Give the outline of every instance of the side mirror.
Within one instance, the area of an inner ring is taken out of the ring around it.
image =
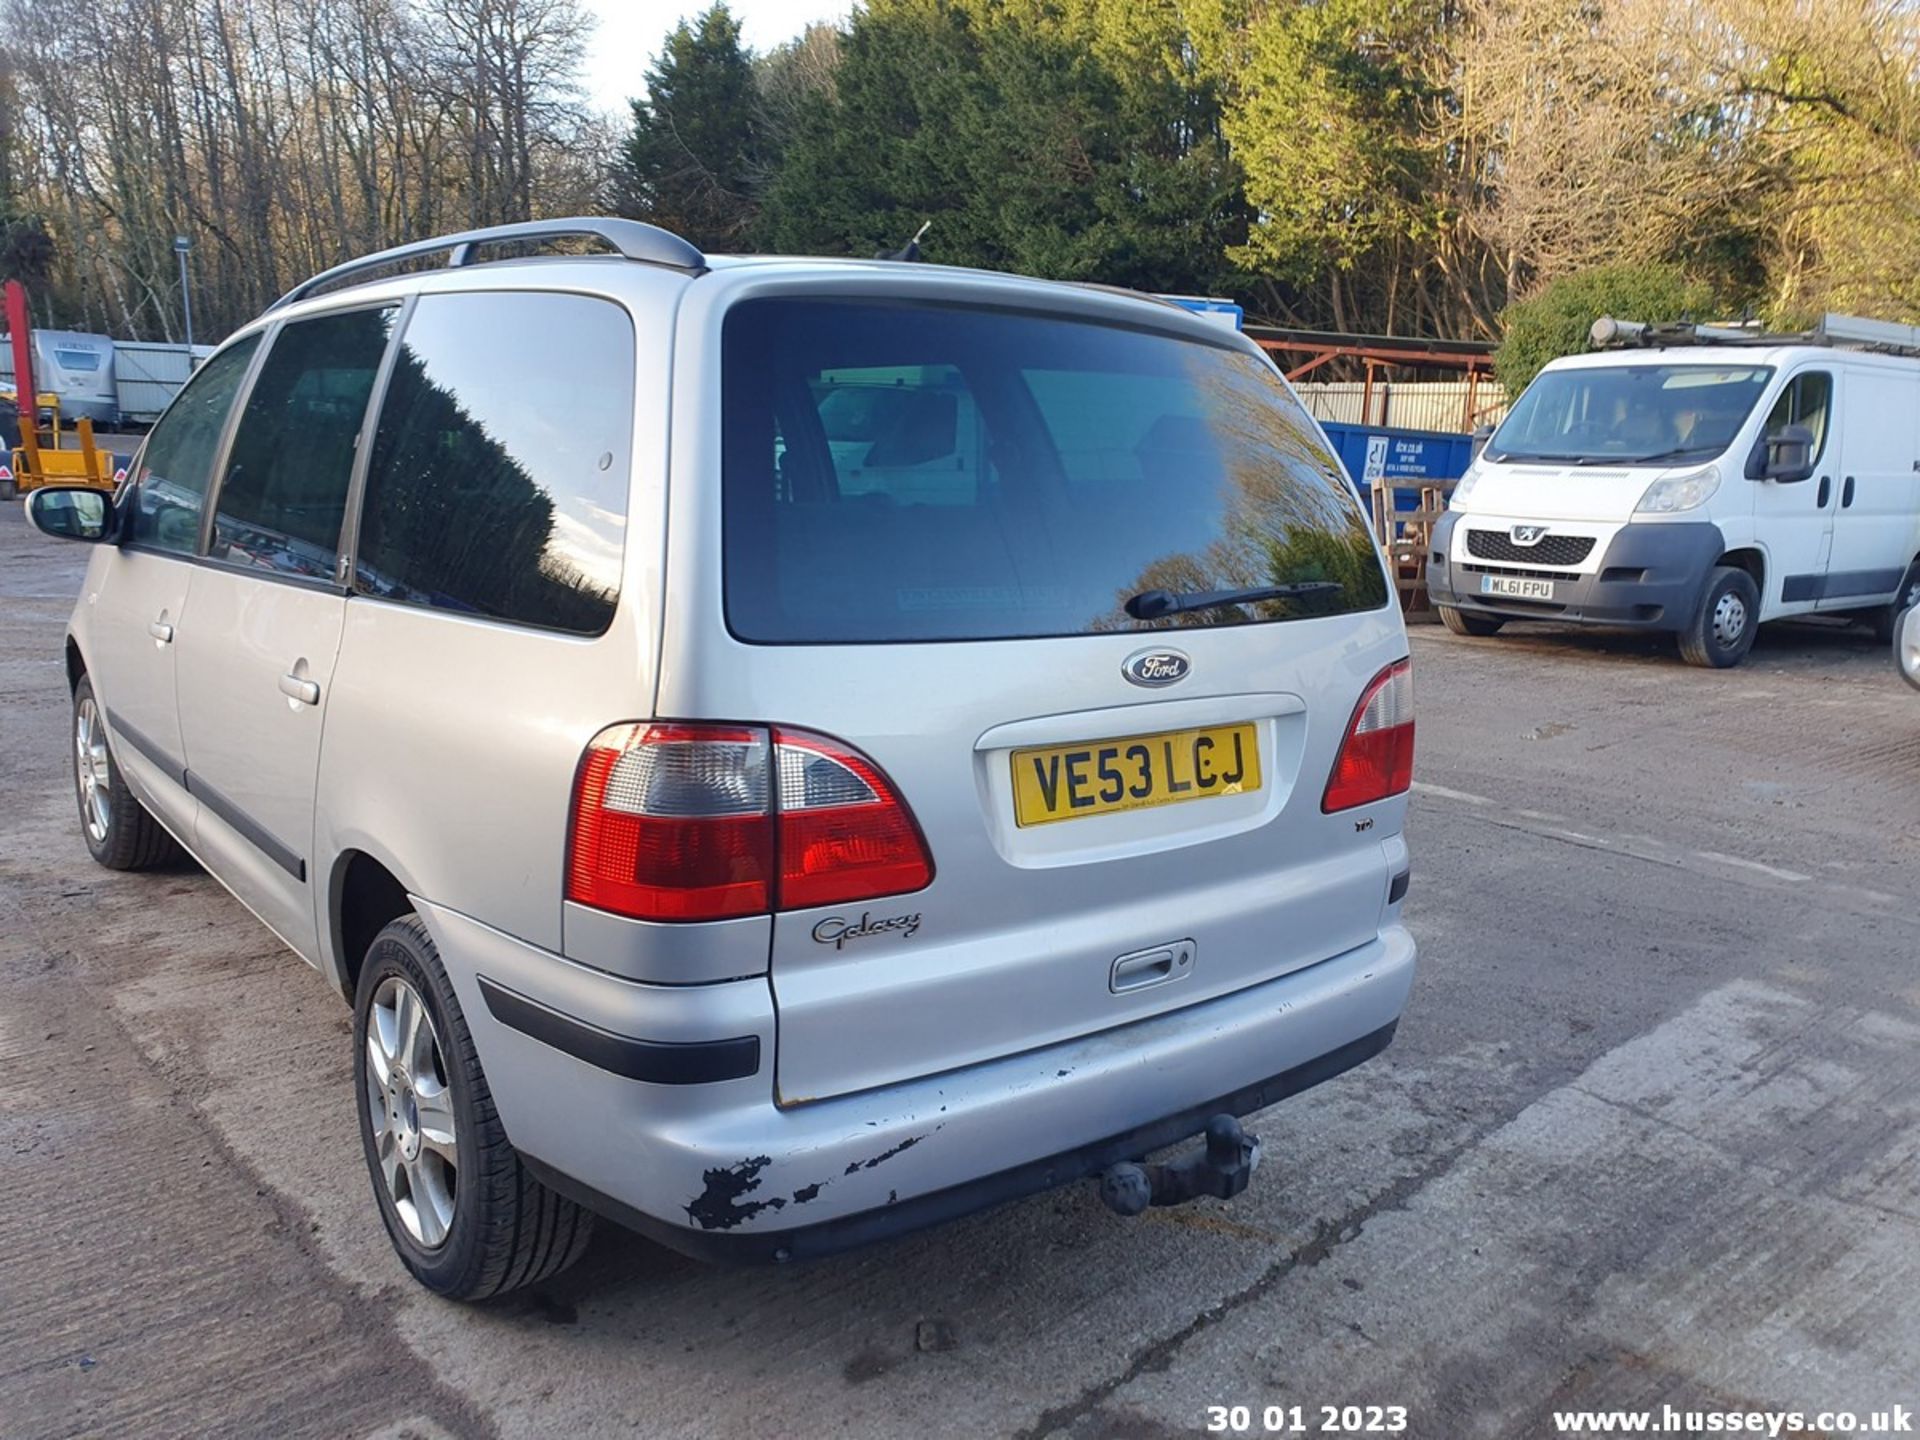
[[[1920,605],[1913,605],[1905,611],[1895,625],[1894,654],[1896,665],[1903,678],[1916,689],[1920,689]]]
[[[1761,443],[1757,473],[1749,466],[1751,478],[1785,484],[1803,482],[1812,476],[1815,438],[1809,426],[1790,424],[1764,437]]]
[[[112,538],[114,514],[113,498],[101,490],[78,486],[48,486],[29,492],[25,498],[25,514],[29,523],[43,534],[56,538],[93,542],[98,542]]]
[[[1494,433],[1496,428],[1490,423],[1482,422],[1475,426],[1471,433],[1470,460],[1477,460]]]

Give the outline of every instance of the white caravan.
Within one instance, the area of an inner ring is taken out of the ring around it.
[[[116,427],[120,418],[116,380],[115,341],[102,334],[40,329],[33,332],[38,389],[58,393],[63,420],[70,422],[85,417],[98,426]]]
[[[1655,327],[1604,319],[1594,325],[1595,345],[1616,347],[1554,361],[1535,378],[1454,490],[1450,511],[1435,528],[1428,574],[1432,598],[1455,633],[1491,636],[1509,619],[1581,622],[1675,632],[1686,660],[1715,667],[1737,665],[1751,646],[1756,624],[1805,613],[1852,613],[1871,620],[1887,639],[1900,612],[1920,593],[1920,328],[1829,315],[1814,331],[1769,337],[1734,327]]]

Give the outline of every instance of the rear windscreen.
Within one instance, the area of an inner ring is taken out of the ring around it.
[[[725,583],[728,625],[739,638],[766,643],[842,643],[1009,638],[1270,621],[1378,608],[1387,602],[1384,573],[1357,499],[1309,418],[1268,363],[1241,350],[1145,331],[1024,314],[845,299],[746,300],[729,311],[723,333]],[[1294,585],[1301,593],[1138,621],[1124,609],[1129,598],[1155,589],[1173,596]]]

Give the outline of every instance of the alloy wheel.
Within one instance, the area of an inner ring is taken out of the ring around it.
[[[76,710],[75,731],[76,775],[84,823],[90,840],[97,846],[105,842],[112,820],[110,766],[106,734],[95,701],[89,696],[82,699]]]
[[[418,991],[403,977],[389,976],[379,985],[368,1013],[367,1032],[366,1101],[385,1191],[409,1236],[427,1250],[437,1249],[446,1242],[454,1217],[459,1158],[455,1114],[442,1046],[432,1019]]]

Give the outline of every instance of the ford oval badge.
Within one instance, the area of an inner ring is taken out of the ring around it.
[[[1191,665],[1188,656],[1176,650],[1160,649],[1139,652],[1128,658],[1122,666],[1122,673],[1127,680],[1137,685],[1156,688],[1173,684],[1183,679],[1190,673]]]

